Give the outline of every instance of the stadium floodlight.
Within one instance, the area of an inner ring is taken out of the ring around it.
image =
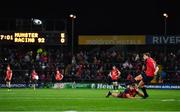
[[[164,19],[164,35],[168,34],[167,33],[167,22],[168,14],[167,13],[163,13]]]
[[[74,53],[73,48],[74,50],[73,46],[74,42],[73,43],[74,35],[74,20],[76,19],[76,15],[72,14],[69,15],[69,16],[71,19],[71,23],[72,27],[71,25],[72,30],[71,34],[72,42],[72,56]]]
[[[34,25],[42,25],[42,21],[40,19],[36,19],[32,18],[32,23],[33,21]]]
[[[76,15],[70,14],[70,18],[71,18],[75,19],[76,17]]]
[[[166,18],[168,18],[168,14],[167,13],[163,13],[163,16]]]

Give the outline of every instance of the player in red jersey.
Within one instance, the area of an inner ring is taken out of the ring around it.
[[[150,53],[144,53],[143,56],[144,61],[145,59],[145,63],[144,72],[143,72],[139,75],[135,77],[135,81],[139,81],[138,88],[139,86],[142,90],[144,94],[144,98],[147,98],[149,96],[146,91],[146,87],[145,89],[144,84],[147,84],[151,82],[157,72],[159,68],[156,66],[156,62],[151,58]]]
[[[116,90],[118,89],[118,80],[120,76],[121,73],[116,66],[113,66],[111,72],[110,71],[109,75],[111,78],[113,86],[113,89]]]
[[[37,73],[36,73],[35,69],[33,69],[32,74],[31,74],[33,86],[34,90],[35,90],[36,85],[39,78]]]
[[[140,92],[139,92],[138,88],[135,84],[131,84],[129,85],[128,85],[126,89],[122,92],[118,93],[113,93],[109,91],[106,97],[109,98],[107,97],[111,96],[119,98],[125,98],[134,99],[136,95],[141,96],[139,97],[144,97],[144,95]]]
[[[10,90],[11,86],[12,72],[11,67],[10,69],[10,65],[7,66],[7,67],[5,80],[6,82],[7,88],[8,86],[8,92]]]
[[[59,70],[57,68],[56,73],[56,74],[55,78],[57,82],[61,81],[63,78],[63,76]]]

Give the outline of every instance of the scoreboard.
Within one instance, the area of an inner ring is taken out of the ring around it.
[[[67,43],[67,37],[65,32],[58,32],[55,31],[51,32],[0,32],[0,44],[36,44],[53,45],[66,45]]]

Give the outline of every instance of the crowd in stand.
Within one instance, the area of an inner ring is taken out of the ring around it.
[[[23,47],[5,46],[0,46],[0,81],[3,82],[4,75],[6,68],[7,64],[10,64],[13,71],[13,83],[24,83],[30,81],[30,76],[32,69],[36,69],[37,72],[40,78],[40,82],[53,82],[55,81],[54,77],[56,68],[60,69],[64,77],[63,81],[66,82],[70,81],[83,82],[109,82],[108,74],[114,64],[121,72],[121,76],[119,80],[120,82],[124,82],[128,79],[133,77],[140,73],[143,65],[142,54],[145,50],[143,51],[141,46],[135,49],[125,49],[127,50],[121,49],[100,49],[93,52],[89,49],[76,51],[73,56],[69,51],[56,47],[30,47],[30,48],[22,46]],[[174,51],[166,49],[166,52],[156,47],[151,49],[150,54],[151,52],[152,56],[156,61],[160,68],[160,71],[159,71],[155,81],[157,83],[176,83],[180,82],[180,52],[174,45]]]

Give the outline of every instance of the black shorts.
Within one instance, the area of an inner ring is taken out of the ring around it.
[[[32,84],[37,84],[38,80],[34,79],[36,80],[32,80]]]
[[[6,82],[11,82],[11,80],[7,79],[6,78]]]
[[[118,82],[118,80],[115,80],[111,79],[112,84],[114,82]]]
[[[142,75],[144,84],[150,84],[154,77],[148,77],[144,72],[140,75]]]
[[[60,80],[56,80],[56,83],[60,83],[62,81]]]

